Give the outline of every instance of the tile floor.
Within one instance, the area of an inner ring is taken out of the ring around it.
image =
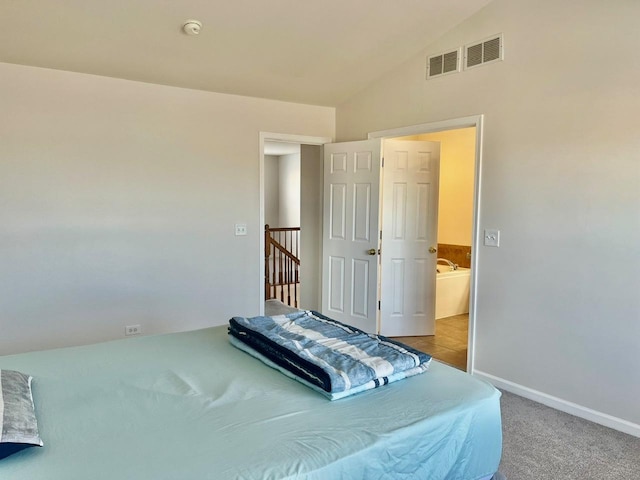
[[[464,314],[438,319],[436,321],[436,330],[435,335],[431,336],[399,337],[394,337],[395,339],[431,355],[434,358],[466,372],[467,358],[468,326],[468,314]]]

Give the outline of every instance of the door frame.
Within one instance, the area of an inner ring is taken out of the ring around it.
[[[259,181],[259,223],[261,231],[259,233],[259,290],[260,294],[259,315],[264,315],[265,293],[264,281],[265,283],[264,240],[265,210],[265,203],[264,199],[265,189],[265,163],[264,146],[266,141],[271,141],[310,145],[322,145],[333,142],[334,138],[279,133],[265,132],[259,132],[259,139],[260,162]]]
[[[476,127],[475,160],[473,208],[471,272],[470,285],[469,317],[467,365],[467,372],[473,374],[475,370],[475,349],[476,315],[479,247],[482,243],[480,233],[480,218],[481,180],[483,125],[484,114],[476,115],[391,129],[372,132],[368,134],[368,139],[382,138],[380,139],[392,138],[429,133],[472,127]]]

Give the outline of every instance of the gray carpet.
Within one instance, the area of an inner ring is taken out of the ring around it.
[[[553,409],[521,397],[503,391],[502,401],[503,437],[503,453],[500,471],[509,480],[640,480],[640,439]]]

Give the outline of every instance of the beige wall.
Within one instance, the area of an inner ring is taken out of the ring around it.
[[[334,109],[161,86],[81,74],[0,63],[0,354],[105,340],[124,336],[124,325],[141,324],[144,334],[193,329],[226,323],[232,315],[253,315],[259,313],[261,252],[258,244],[264,228],[260,223],[260,131],[315,136],[334,137]],[[248,223],[248,236],[234,236],[234,223]]]
[[[264,155],[264,213],[265,223],[273,227],[279,226],[279,157],[272,155]]]
[[[637,126],[640,109],[640,64],[638,60],[640,3],[634,0],[604,1],[561,2],[553,1],[497,0],[426,48],[424,52],[337,108],[337,134],[340,141],[363,139],[370,132],[484,113],[483,160],[481,171],[480,228],[499,228],[502,234],[500,248],[480,247],[477,252],[478,274],[475,367],[510,388],[573,408],[587,416],[595,411],[600,422],[615,419],[617,428],[627,428],[640,434],[640,357],[637,353],[640,334],[640,254],[640,137]],[[505,61],[428,81],[424,80],[426,56],[482,39],[502,31],[505,37]]]
[[[300,160],[300,153],[279,156],[279,225],[272,225],[279,227],[300,227]]]
[[[323,164],[322,147],[315,145],[301,145],[301,194],[300,198],[301,220],[301,284],[300,303],[303,308],[308,309],[320,310],[320,293],[322,242],[322,206]]]
[[[474,179],[475,163],[475,144],[476,128],[457,129],[434,133],[419,135],[418,140],[437,141],[441,143],[440,162],[438,221],[438,243],[471,246],[472,240]]]

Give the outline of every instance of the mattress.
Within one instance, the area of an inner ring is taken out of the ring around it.
[[[273,479],[296,478],[324,479],[333,478],[482,479],[496,472],[501,454],[501,427],[498,391],[488,384],[465,373],[433,361],[428,373],[334,402],[274,370],[230,345],[225,325],[191,332],[124,339],[100,344],[0,357],[0,368],[16,370],[33,375],[33,392],[43,448],[30,448],[0,461],[0,477],[15,480],[108,480]]]

